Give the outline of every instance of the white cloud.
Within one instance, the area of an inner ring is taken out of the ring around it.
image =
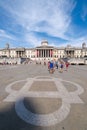
[[[81,18],[82,16],[83,21],[85,21],[87,16],[87,5],[84,5],[83,8]]]
[[[87,43],[87,36],[81,36],[83,37],[79,37],[75,39],[73,38],[68,42],[62,45],[64,46],[69,45],[67,44],[77,47],[81,47],[82,45],[82,43]]]
[[[27,35],[26,33],[25,40],[26,42],[35,47],[41,45],[41,40],[37,39],[38,38],[33,35],[35,34],[28,33]]]
[[[2,5],[5,9],[11,13],[11,17],[13,17],[16,21],[18,24],[23,26],[25,30],[27,30],[25,34],[24,34],[26,38],[29,33],[32,40],[28,40],[33,44],[34,44],[33,40],[34,40],[38,43],[39,42],[37,37],[33,36],[31,32],[33,31],[33,32],[35,31],[47,33],[48,35],[63,38],[67,39],[69,38],[65,36],[65,32],[67,32],[69,25],[70,27],[71,18],[71,14],[75,6],[74,0],[41,0],[16,0],[14,1],[8,0],[6,4],[2,1]],[[3,5],[5,4],[6,6]],[[28,30],[28,33],[27,32]]]
[[[12,36],[8,35],[5,30],[0,29],[0,38],[5,38],[12,39]]]

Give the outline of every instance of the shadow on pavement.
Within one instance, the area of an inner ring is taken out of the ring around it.
[[[9,102],[11,103],[5,102],[1,102],[0,105],[0,130],[44,130],[42,129],[46,130],[47,129],[42,127],[36,126],[34,126],[25,122],[21,119],[20,118],[16,113],[15,108],[15,103]],[[29,110],[36,113],[37,111],[37,107],[35,107],[34,102],[33,104],[32,100],[27,100],[29,101],[25,100],[25,105],[26,103],[27,108],[31,109]]]

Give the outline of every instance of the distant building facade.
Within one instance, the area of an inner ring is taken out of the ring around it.
[[[8,43],[7,45],[6,43],[6,47],[4,49],[0,49],[0,57],[7,57],[16,58],[20,57],[29,58],[33,60],[39,60],[37,59],[42,60],[47,59],[47,60],[55,58],[55,59],[69,57],[74,58],[74,57],[76,58],[83,57],[87,56],[87,50],[86,43],[84,43],[83,42],[82,47],[73,47],[70,45],[65,46],[67,47],[58,47],[50,46],[49,47],[48,42],[47,40],[43,40],[41,43],[41,46],[38,46],[34,48],[10,48]]]

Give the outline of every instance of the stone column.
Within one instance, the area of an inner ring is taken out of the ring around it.
[[[24,56],[24,52],[22,50],[22,56]]]
[[[38,58],[39,56],[39,49],[38,51]]]
[[[48,51],[48,58],[49,56],[49,49]]]
[[[41,58],[42,56],[42,49],[41,51]]]
[[[37,56],[37,49],[36,51],[36,58]]]
[[[41,51],[41,58],[42,56],[42,49]]]
[[[42,51],[40,49],[40,57],[42,57]]]
[[[40,57],[40,50],[38,50],[38,57]]]
[[[38,56],[38,49],[37,51],[37,58]]]
[[[42,56],[42,49],[41,51],[41,58]]]
[[[43,56],[43,49],[42,51],[42,58]]]
[[[48,56],[48,49],[47,51],[47,58]]]
[[[44,51],[44,58],[45,56],[45,49]]]
[[[44,56],[44,49],[43,51],[43,58]]]
[[[46,58],[47,56],[47,49],[46,51]]]
[[[39,57],[41,57],[41,50],[39,50]]]
[[[40,50],[40,55],[42,58],[42,50]]]
[[[18,56],[18,52],[16,50],[17,58]]]
[[[18,56],[18,50],[17,52],[17,58]]]
[[[50,51],[50,58],[51,56],[51,49]]]
[[[44,58],[45,56],[45,49],[44,51]]]
[[[19,50],[18,52],[18,59],[19,57]]]
[[[44,51],[44,58],[45,56],[45,49]]]
[[[45,51],[45,59],[46,57],[46,49]]]
[[[22,50],[21,52],[21,58],[22,56]]]
[[[38,49],[37,51],[37,58],[38,56]]]
[[[51,50],[51,57],[53,57],[53,50]]]

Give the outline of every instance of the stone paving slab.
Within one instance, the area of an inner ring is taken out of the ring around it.
[[[29,91],[57,91],[57,89],[54,82],[52,81],[35,81],[32,85]]]
[[[87,66],[70,66],[68,71],[63,70],[63,73],[59,73],[59,70],[55,69],[55,70],[54,74],[49,74],[49,72],[47,68],[47,66],[41,65],[29,64],[29,65],[7,66],[0,66],[0,130],[87,130]]]

